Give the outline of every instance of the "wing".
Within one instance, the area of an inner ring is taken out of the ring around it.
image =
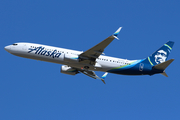
[[[104,80],[106,77],[108,73],[107,71],[101,78],[96,75],[94,71],[84,70],[79,70],[80,72],[86,75],[95,79],[99,79],[105,84],[106,84]]]
[[[115,33],[104,40],[98,44],[88,50],[84,52],[79,55],[80,61],[81,62],[89,63],[90,64],[94,65],[95,63],[96,58],[97,58],[102,54],[104,50],[115,38],[118,39],[117,36],[119,33],[122,27],[120,27]]]

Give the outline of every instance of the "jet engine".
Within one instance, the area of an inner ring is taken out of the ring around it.
[[[78,70],[73,68],[66,65],[62,65],[61,67],[61,71],[60,72],[65,74],[72,75],[76,75],[78,72],[79,74]]]

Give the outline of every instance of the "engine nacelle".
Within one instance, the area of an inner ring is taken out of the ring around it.
[[[79,58],[78,60],[79,57],[77,55],[69,54],[65,54],[64,59],[64,61],[69,62],[79,62]]]
[[[79,74],[78,70],[73,68],[66,65],[62,65],[61,68],[61,73],[67,74],[70,75],[76,75],[78,72]]]

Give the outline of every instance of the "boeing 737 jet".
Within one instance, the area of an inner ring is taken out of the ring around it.
[[[62,64],[61,69],[61,73],[67,74],[70,75],[75,75],[79,73],[82,73],[86,75],[95,79],[99,79],[103,81],[104,84],[105,82],[104,80],[108,73],[112,73],[124,75],[152,75],[160,73],[165,76],[168,77],[165,71],[169,64],[175,60],[173,59],[167,60],[168,57],[172,49],[174,42],[170,41],[166,43],[151,55],[148,57],[144,59],[134,60],[130,60],[118,58],[107,56],[104,55],[104,50],[114,39],[118,39],[117,36],[119,33],[122,27],[120,27],[115,33],[93,47],[85,51],[85,52],[67,49],[56,47],[39,44],[23,42],[15,43],[11,45],[6,46],[5,49],[8,52],[14,55],[22,57],[49,62],[60,64]],[[101,77],[98,77],[95,73],[94,71],[101,71],[106,73]]]

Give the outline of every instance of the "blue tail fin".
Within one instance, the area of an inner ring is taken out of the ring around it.
[[[173,41],[169,41],[166,43],[160,48],[147,58],[147,59],[152,66],[153,66],[166,61],[171,51],[174,44],[174,42]]]

